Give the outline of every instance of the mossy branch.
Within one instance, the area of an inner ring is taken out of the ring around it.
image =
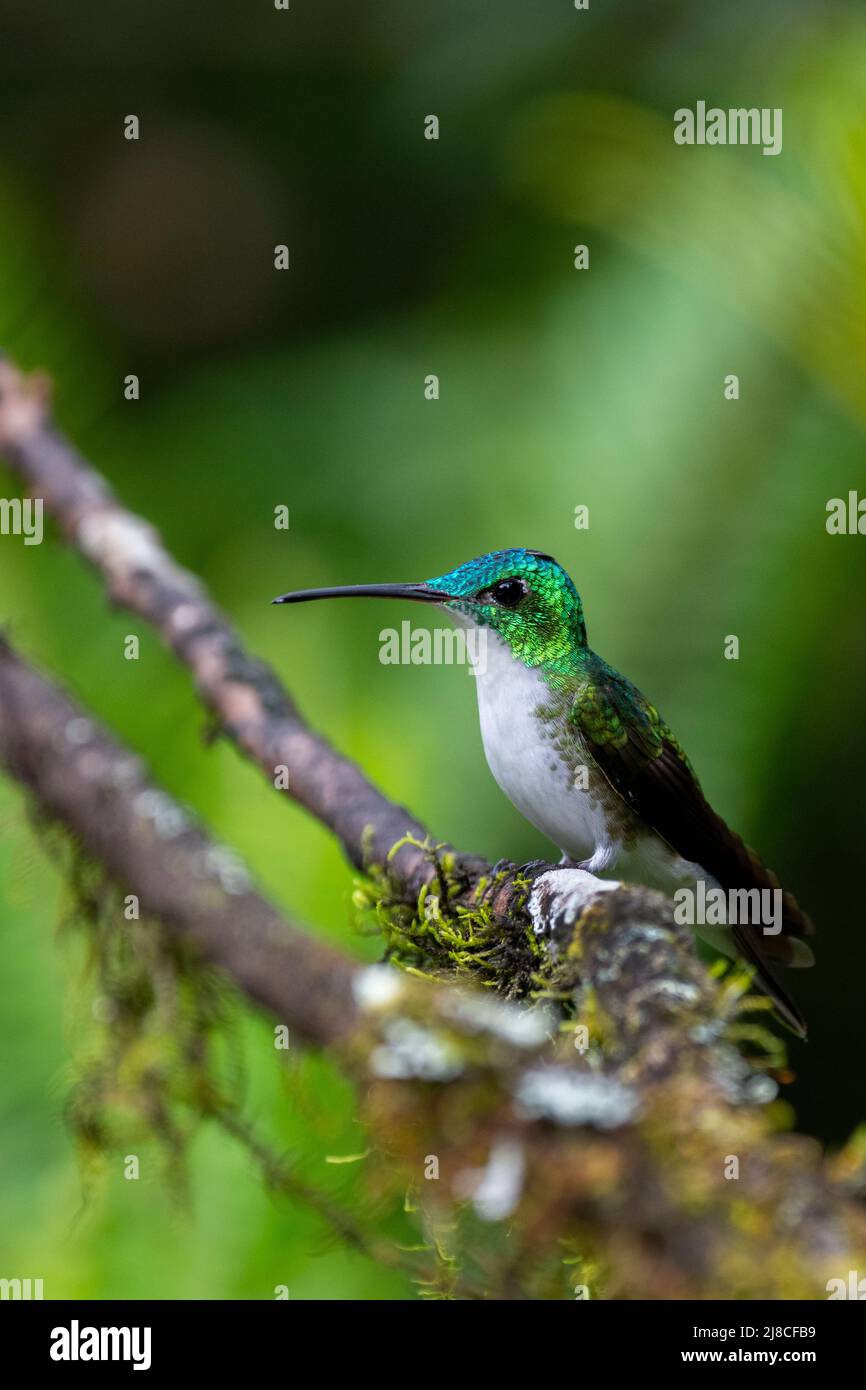
[[[592,882],[573,921],[563,909],[529,936],[527,918],[514,913],[514,942],[488,974],[496,940],[488,903],[511,881],[526,906],[528,877],[502,869],[474,891],[474,908],[440,865],[438,905],[392,927],[392,946],[413,950],[425,940],[426,973],[495,981],[498,992],[553,1001],[522,1008],[485,993],[412,978],[387,966],[361,967],[290,926],[254,889],[243,868],[146,777],[142,766],[58,690],[25,665],[5,643],[0,647],[0,759],[49,816],[58,818],[152,918],[309,1040],[332,1048],[362,1085],[363,1112],[384,1173],[414,1190],[425,1221],[425,1243],[439,1250],[440,1275],[431,1287],[454,1296],[480,1291],[492,1297],[566,1296],[575,1258],[605,1267],[608,1296],[819,1296],[827,1279],[849,1269],[866,1248],[866,1221],[812,1141],[775,1134],[774,1082],[748,1066],[730,1040],[739,991],[721,990],[700,967],[664,899],[639,888],[610,893]],[[389,911],[373,894],[374,910]]]

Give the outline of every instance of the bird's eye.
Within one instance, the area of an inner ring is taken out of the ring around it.
[[[508,609],[515,609],[528,592],[526,584],[522,579],[511,577],[499,581],[483,592],[478,596],[482,601],[493,602],[499,606]]]

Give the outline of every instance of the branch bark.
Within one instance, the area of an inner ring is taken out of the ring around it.
[[[214,843],[188,813],[149,780],[141,761],[98,726],[81,708],[17,657],[6,640],[0,639],[0,763],[35,796],[41,810],[71,829],[89,855],[102,864],[125,892],[137,894],[145,911],[194,942],[205,958],[221,966],[241,989],[312,1042],[328,1046],[347,1034],[356,1020],[352,992],[353,964],[339,953],[293,929],[253,888],[244,867],[230,849]]]

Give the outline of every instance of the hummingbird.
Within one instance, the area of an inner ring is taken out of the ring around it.
[[[803,1016],[775,975],[775,966],[808,966],[815,962],[805,938],[814,932],[811,922],[758,857],[710,806],[684,750],[659,713],[638,688],[589,647],[580,596],[566,570],[546,552],[519,548],[488,553],[424,582],[361,585],[293,591],[272,600],[280,604],[339,597],[389,598],[438,605],[461,627],[477,629],[485,659],[474,663],[481,734],[487,762],[496,782],[522,815],[561,850],[563,865],[646,884],[670,893],[716,889],[743,902],[743,890],[760,890],[749,902],[778,902],[780,911],[770,934],[756,921],[698,924],[697,933],[725,955],[745,960],[782,1021],[802,1038],[807,1034]]]

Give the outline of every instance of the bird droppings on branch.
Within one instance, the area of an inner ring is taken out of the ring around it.
[[[478,1170],[466,1170],[458,1175],[456,1186],[458,1194],[469,1198],[480,1219],[486,1222],[504,1222],[513,1215],[519,1203],[526,1169],[526,1161],[523,1146],[513,1140],[500,1140],[492,1146],[485,1166]]]
[[[602,1129],[614,1129],[632,1119],[638,1106],[638,1096],[614,1080],[590,1073],[580,1073],[566,1067],[545,1065],[536,1068],[521,1076],[515,1091],[516,1101],[533,1117],[546,1119],[562,1127],[587,1126]]]
[[[453,1080],[463,1073],[465,1066],[458,1049],[444,1036],[407,1018],[396,1017],[389,1020],[382,1029],[383,1041],[372,1050],[369,1060],[369,1069],[378,1078],[445,1082]]]

